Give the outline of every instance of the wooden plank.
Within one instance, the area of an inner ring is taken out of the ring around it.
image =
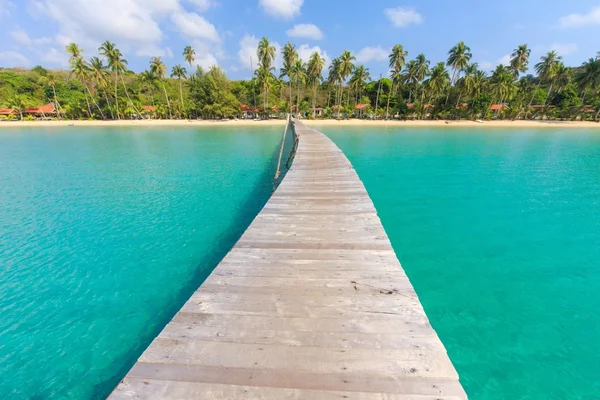
[[[398,260],[363,184],[342,152],[324,135],[297,123],[295,129],[300,139],[294,164],[275,193],[234,247],[147,349],[112,395],[110,399],[270,399],[449,400],[467,399],[457,374]]]

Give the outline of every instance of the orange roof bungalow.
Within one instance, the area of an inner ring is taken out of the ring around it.
[[[4,108],[0,108],[0,115],[7,116],[19,114],[14,109]]]
[[[148,106],[144,105],[146,106],[142,106],[142,110],[148,112],[152,112],[150,113],[156,112],[156,107],[154,106]]]
[[[436,105],[431,104],[425,104],[421,107],[430,110],[436,107],[434,106]],[[407,108],[412,109],[416,107],[415,103],[408,103],[407,106]]]
[[[458,110],[459,110],[463,109],[468,108],[468,103],[463,103],[456,106],[457,111]]]
[[[313,113],[314,113],[315,117],[322,117],[324,109],[320,107],[313,107],[315,108],[310,108],[310,112]]]
[[[49,104],[38,107],[31,107],[23,111],[23,114],[26,115],[39,117],[43,117],[55,115],[57,114],[57,111],[54,104],[53,103],[49,103]]]
[[[490,110],[493,111],[500,111],[508,107],[507,106],[506,104],[493,104],[490,106]]]
[[[259,108],[249,106],[244,104],[240,104],[241,114],[241,118],[244,119],[253,119],[257,117],[258,116]]]
[[[367,104],[357,104],[354,108],[355,112],[357,117],[361,118],[370,106]]]

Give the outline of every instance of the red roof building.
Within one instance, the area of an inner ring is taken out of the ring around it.
[[[8,109],[0,108],[0,115],[13,115],[18,113],[13,109]]]
[[[23,111],[24,114],[41,114],[39,115],[46,114],[55,114],[56,112],[55,105],[52,103],[39,107],[35,107],[29,108]]]
[[[145,111],[152,112],[156,112],[156,107],[152,106],[142,106],[142,109]]]
[[[355,106],[355,110],[361,110],[365,109],[370,105],[366,104],[358,104]]]
[[[493,104],[490,106],[490,110],[495,111],[499,111],[507,107],[505,104]]]

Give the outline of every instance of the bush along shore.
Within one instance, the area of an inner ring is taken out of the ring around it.
[[[83,49],[73,42],[64,49],[70,54],[70,70],[49,70],[40,66],[30,69],[0,69],[0,120],[122,120],[145,119],[262,119],[283,118],[287,112],[308,119],[323,119],[478,120],[529,120],[600,121],[600,52],[579,66],[565,66],[558,52],[550,51],[535,62],[530,59],[530,50],[525,43],[514,49],[509,65],[499,65],[492,71],[486,72],[473,62],[470,48],[461,41],[449,50],[447,59],[434,64],[422,54],[411,59],[401,44],[394,46],[389,55],[389,75],[373,80],[368,68],[358,64],[351,52],[345,51],[328,65],[317,51],[305,62],[299,58],[295,45],[288,42],[282,49],[283,64],[278,71],[274,66],[276,48],[264,37],[256,50],[257,67],[250,80],[230,80],[223,69],[213,66],[205,70],[195,66],[195,50],[189,46],[184,49],[180,63],[169,69],[160,57],[150,58],[147,70],[137,73],[129,70],[127,61],[115,44],[107,41],[98,48],[99,57],[85,58]]]

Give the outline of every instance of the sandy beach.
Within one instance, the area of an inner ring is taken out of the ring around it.
[[[496,128],[592,128],[600,129],[600,123],[592,122],[552,121],[485,121],[481,123],[463,120],[459,121],[430,120],[404,121],[376,121],[352,119],[350,120],[304,120],[303,122],[312,127],[330,126],[339,127],[359,127],[363,126],[382,127],[474,127],[481,128],[485,127]],[[194,126],[203,127],[224,126],[285,126],[285,120],[269,120],[265,121],[241,120],[218,121],[214,120],[131,120],[109,121],[69,121],[65,120],[59,121],[0,121],[0,128],[31,127],[63,127],[72,124],[77,127],[141,126],[187,127]]]

